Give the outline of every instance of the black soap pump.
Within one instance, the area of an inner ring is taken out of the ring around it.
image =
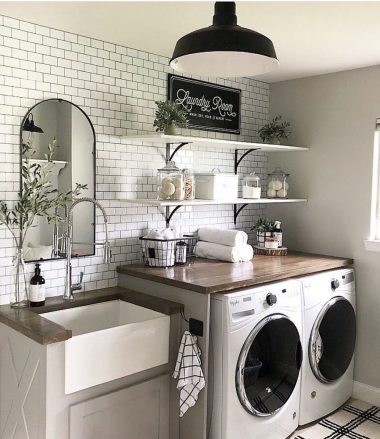
[[[278,241],[278,246],[280,249],[283,245],[283,232],[281,226],[281,222],[279,221],[275,221],[273,235]]]
[[[30,287],[30,306],[33,307],[43,306],[45,303],[45,280],[41,274],[40,264],[36,263],[35,266],[35,273],[30,282],[31,286]]]

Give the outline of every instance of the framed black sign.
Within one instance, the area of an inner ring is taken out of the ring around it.
[[[197,128],[197,129],[240,134],[240,120],[241,90],[207,82],[192,79],[169,74],[168,77],[168,99],[175,102],[188,111],[189,128]]]

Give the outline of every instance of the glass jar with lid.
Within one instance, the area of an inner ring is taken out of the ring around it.
[[[184,169],[183,171],[184,179],[184,193],[185,191],[184,198],[186,200],[194,200],[195,198],[195,176],[192,171],[188,169]]]
[[[184,186],[184,177],[182,171],[176,166],[174,161],[169,161],[164,168],[158,169],[157,174],[157,188],[158,200],[183,200],[185,195]]]
[[[289,189],[289,185],[288,180],[290,174],[284,172],[281,168],[277,167],[274,171],[268,174],[269,181],[268,186],[267,194],[268,198],[287,198]]]
[[[242,192],[242,196],[243,198],[252,199],[260,199],[261,197],[261,185],[259,176],[254,172],[244,177],[243,181]]]

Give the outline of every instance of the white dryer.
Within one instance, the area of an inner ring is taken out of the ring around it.
[[[302,333],[301,284],[296,281],[285,281],[251,289],[246,289],[223,295],[213,295],[211,299],[211,320],[209,378],[209,412],[210,430],[209,439],[284,439],[298,427],[299,396],[300,388],[300,371],[302,359]]]
[[[300,426],[316,420],[334,411],[346,402],[352,394],[353,380],[354,353],[356,333],[355,298],[355,281],[353,269],[341,269],[308,276],[300,279],[303,285],[304,357],[302,368],[300,416]]]

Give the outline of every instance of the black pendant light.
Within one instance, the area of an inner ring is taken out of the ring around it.
[[[30,112],[25,120],[23,127],[23,131],[34,132],[41,133],[45,132],[42,129],[34,124],[33,114],[31,113]]]
[[[255,76],[275,69],[279,64],[272,41],[264,35],[254,31],[237,25],[236,8],[235,2],[216,2],[212,26],[197,30],[179,39],[175,47],[170,66],[178,72],[217,77],[232,77]]]

